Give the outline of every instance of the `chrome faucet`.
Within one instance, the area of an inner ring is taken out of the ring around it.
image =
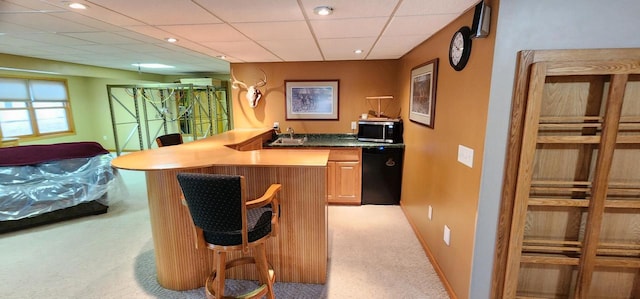
[[[289,132],[290,138],[291,139],[293,139],[294,133],[294,129],[292,127],[288,127],[287,130],[288,134]]]

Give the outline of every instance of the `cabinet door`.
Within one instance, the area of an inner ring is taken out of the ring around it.
[[[336,189],[336,162],[330,160],[327,164],[327,177],[328,175],[327,184],[327,188],[328,198],[327,200],[332,203],[335,199]]]
[[[335,201],[341,203],[348,203],[359,204],[361,200],[361,195],[360,197],[361,189],[360,185],[361,179],[361,170],[359,162],[335,162]]]

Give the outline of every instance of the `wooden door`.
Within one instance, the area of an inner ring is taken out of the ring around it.
[[[361,173],[360,162],[335,162],[335,191],[334,200],[335,202],[360,204],[361,200],[360,192],[361,186],[360,181]]]
[[[362,184],[361,179],[362,175],[361,158],[362,148],[332,148],[329,155],[328,170],[329,179],[328,184],[328,200],[330,204],[336,204],[361,205],[361,192]]]
[[[511,135],[505,176],[492,296],[496,298],[640,298],[640,49],[610,50],[525,51],[520,54],[518,75],[512,113]]]

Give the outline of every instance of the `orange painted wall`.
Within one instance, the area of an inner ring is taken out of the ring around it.
[[[465,69],[457,73],[448,63],[448,48],[452,36],[461,26],[471,26],[473,18],[473,9],[463,15],[399,60],[401,77],[399,98],[409,98],[411,69],[432,59],[439,58],[434,130],[413,122],[405,123],[405,160],[401,201],[410,220],[416,227],[450,286],[458,298],[468,298],[473,253],[476,218],[481,177],[482,161],[489,97],[494,44],[494,33],[485,38],[473,40],[471,57]],[[474,150],[473,168],[469,167],[457,161],[458,145],[463,145]],[[449,247],[443,242],[444,225],[451,229],[451,239]],[[402,101],[403,118],[409,118],[409,101]],[[492,15],[494,29],[498,5],[494,5]],[[433,207],[432,221],[428,219],[428,205]]]
[[[262,78],[261,68],[267,75],[267,85],[261,88],[264,95],[257,107],[253,109],[249,107],[245,98],[246,90],[236,89],[231,88],[234,124],[234,128],[259,127],[272,127],[274,121],[279,122],[283,132],[288,127],[292,127],[296,133],[352,133],[351,126],[351,121],[357,121],[361,114],[371,109],[364,97],[368,96],[385,95],[397,95],[398,60],[378,60],[376,61],[349,61],[315,62],[263,63],[254,63],[230,64],[236,78],[250,85],[258,81]],[[287,121],[285,115],[285,107],[284,80],[332,80],[339,79],[339,120],[305,121],[295,120]],[[386,110],[390,114],[399,116],[400,102],[396,100],[390,104]]]

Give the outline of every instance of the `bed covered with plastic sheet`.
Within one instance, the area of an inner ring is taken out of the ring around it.
[[[43,145],[20,146],[0,149],[0,233],[47,223],[90,215],[106,213],[109,203],[117,200],[122,184],[117,172],[111,165],[112,156],[100,144],[93,142],[74,142]]]

